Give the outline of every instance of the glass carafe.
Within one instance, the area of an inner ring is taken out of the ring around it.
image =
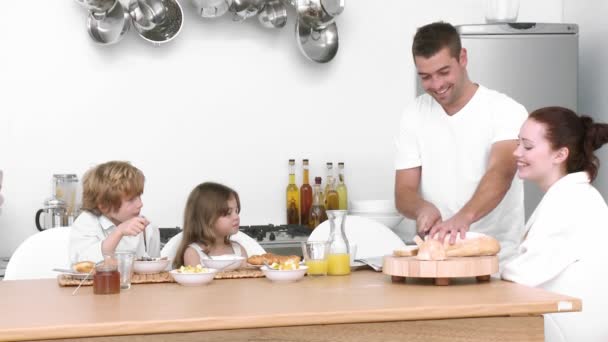
[[[350,247],[345,232],[345,224],[347,216],[347,210],[328,210],[327,213],[330,223],[330,233],[328,242],[329,246],[328,267],[327,275],[346,275],[350,274]]]

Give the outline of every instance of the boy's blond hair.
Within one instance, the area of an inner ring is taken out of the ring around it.
[[[118,210],[122,203],[124,197],[128,198],[141,195],[143,192],[145,178],[142,172],[128,162],[118,161],[111,161],[96,166],[85,173],[83,177],[83,202],[82,209],[93,213],[98,216],[103,214],[100,209],[109,210],[110,212]]]

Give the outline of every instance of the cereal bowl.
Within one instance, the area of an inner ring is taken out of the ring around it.
[[[292,270],[283,270],[273,269],[266,266],[262,266],[261,269],[264,274],[269,280],[277,282],[294,282],[299,280],[303,278],[307,271],[308,267],[301,264],[298,269]]]
[[[222,255],[220,256],[212,256],[211,258],[202,260],[204,266],[215,269],[223,271],[229,271],[237,269],[242,263],[245,258],[243,256],[231,255]]]
[[[154,274],[159,273],[165,271],[169,263],[169,259],[157,259],[155,260],[135,260],[133,264],[133,269],[135,273],[142,274]]]
[[[218,270],[216,269],[206,268],[199,272],[188,272],[180,271],[180,269],[175,269],[170,271],[171,275],[176,282],[184,286],[198,286],[210,283],[214,278]]]

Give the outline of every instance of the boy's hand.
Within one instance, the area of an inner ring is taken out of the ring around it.
[[[120,224],[117,228],[123,236],[133,236],[137,235],[142,232],[149,223],[149,221],[144,217],[134,217]]]

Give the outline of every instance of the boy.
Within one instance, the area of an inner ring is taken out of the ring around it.
[[[142,172],[127,162],[111,161],[95,167],[86,172],[83,178],[83,210],[73,224],[69,245],[69,252],[70,258],[73,263],[86,260],[98,262],[103,260],[103,255],[112,254],[117,250],[135,251],[135,257],[142,257],[146,253],[152,257],[160,257],[160,236],[158,228],[152,226],[146,218],[140,215],[140,211],[143,205],[140,197],[143,192],[145,178]]]

